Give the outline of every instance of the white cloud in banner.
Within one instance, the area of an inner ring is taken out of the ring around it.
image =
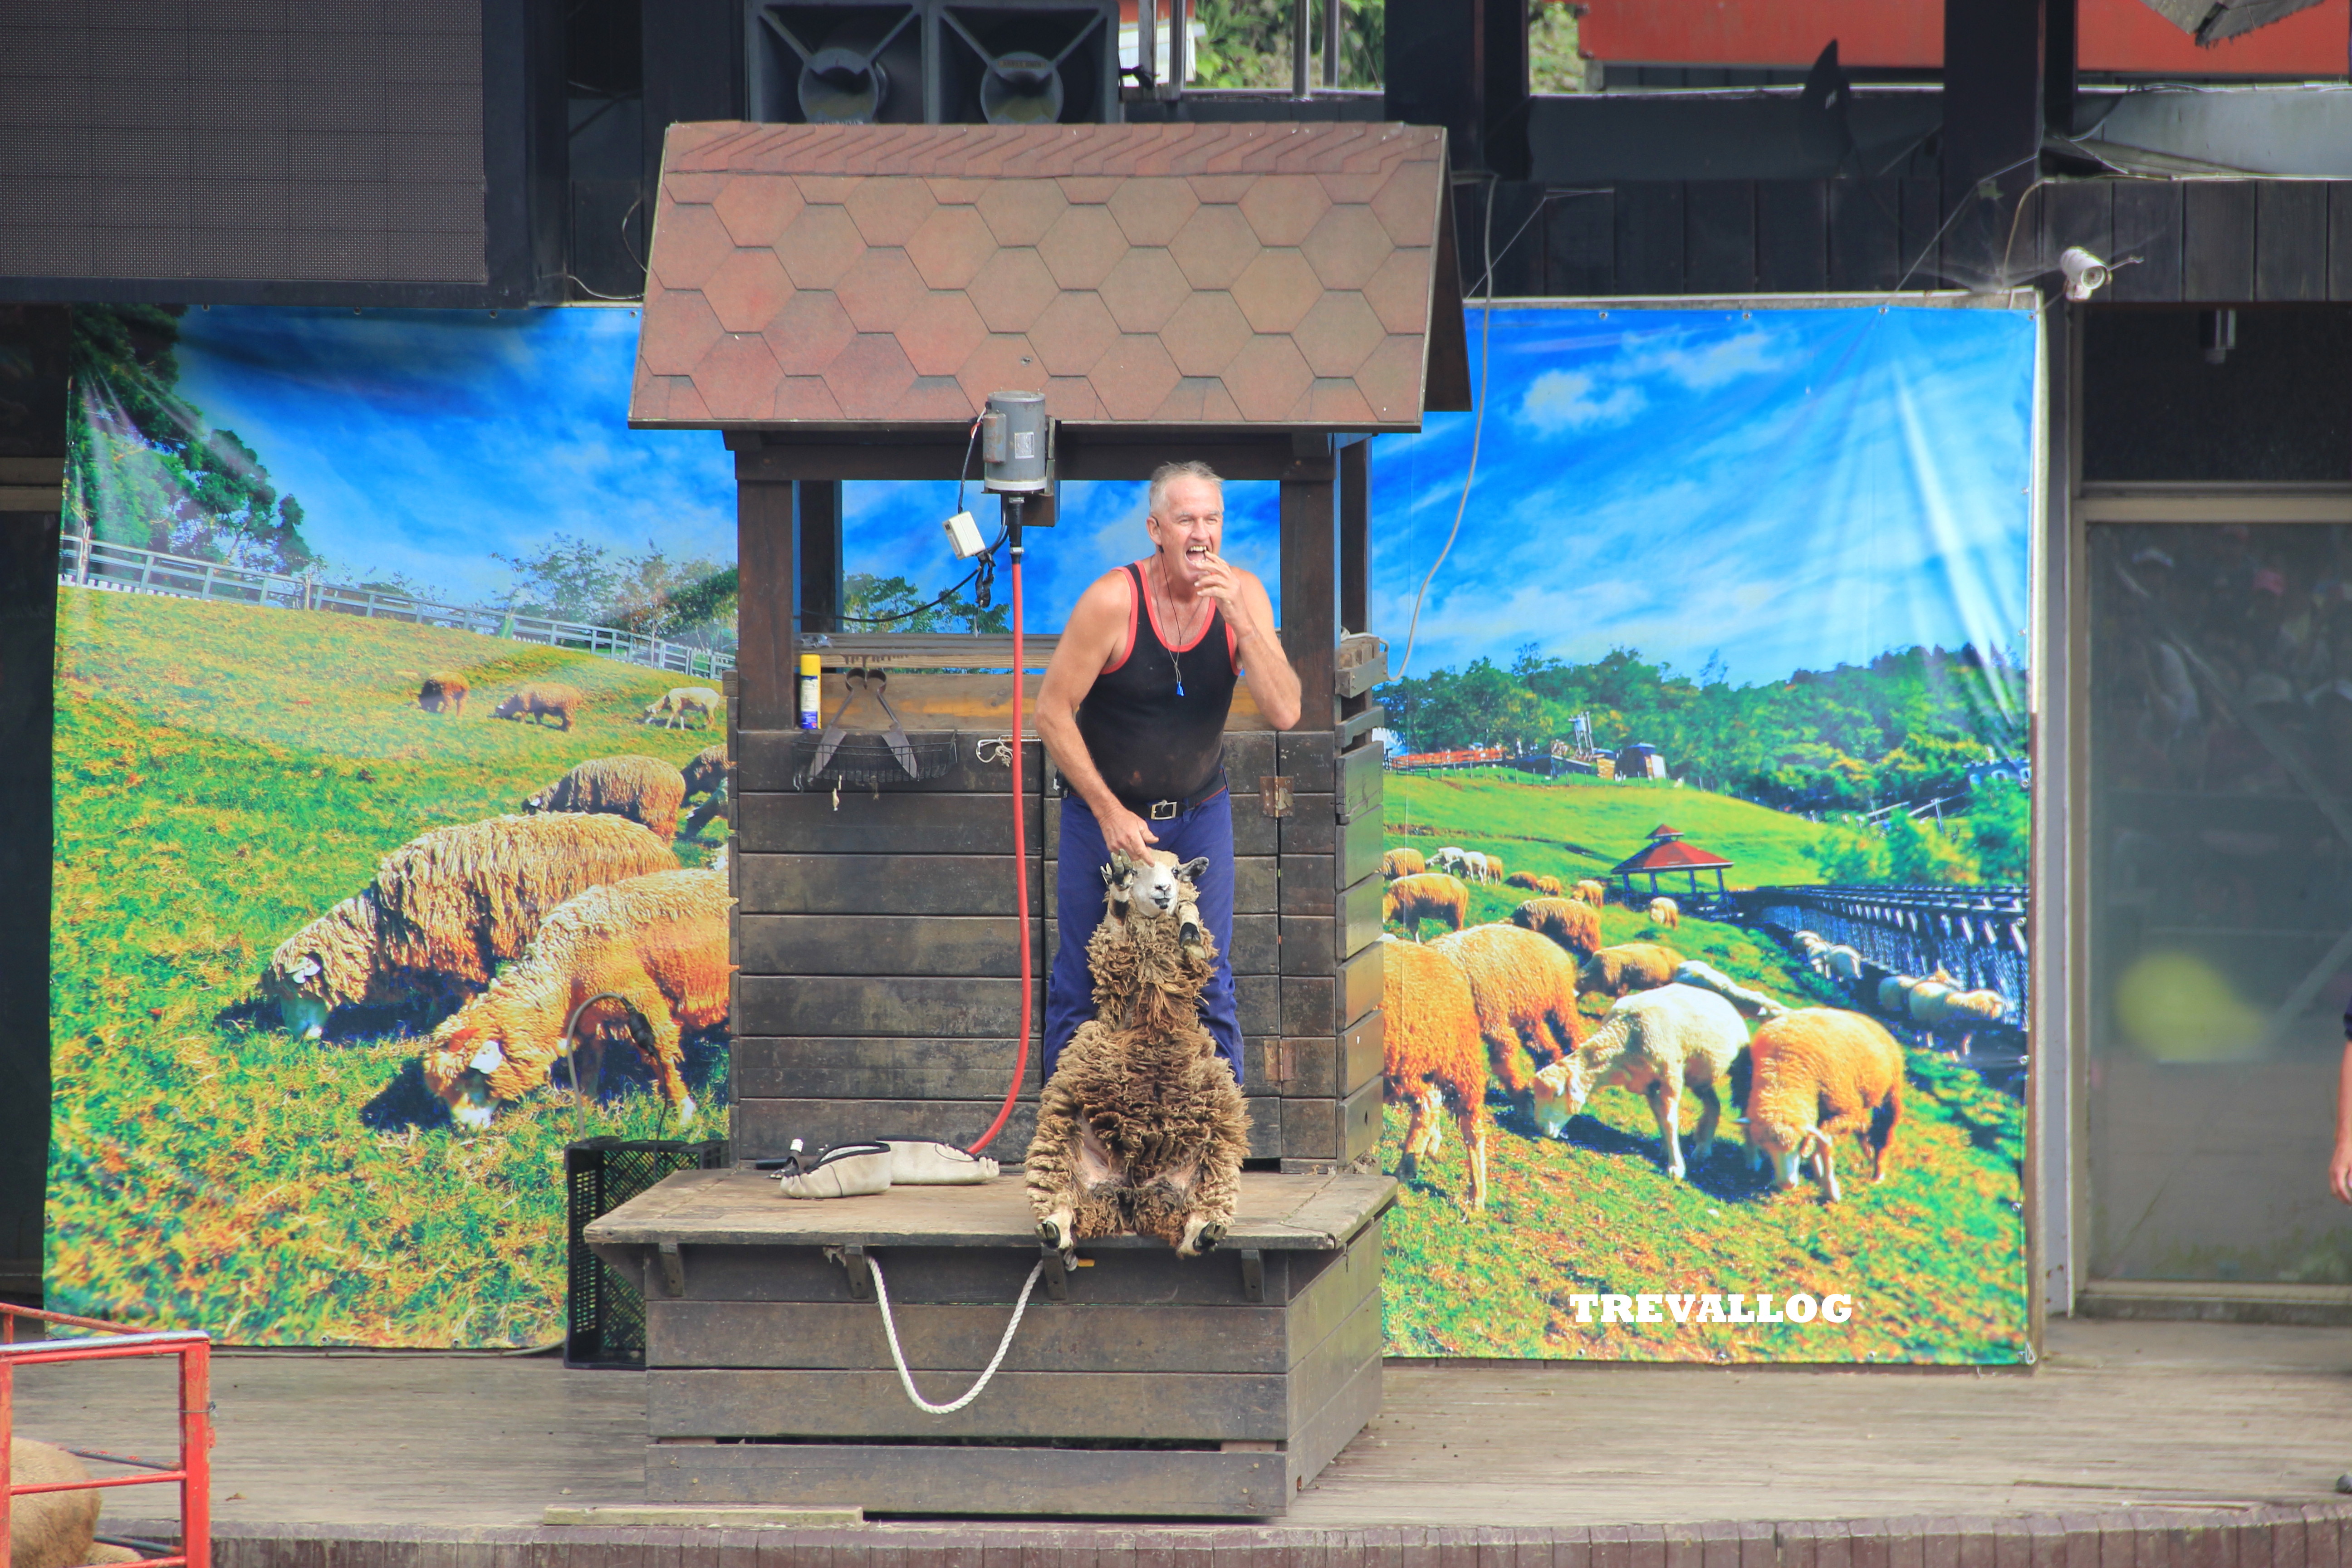
[[[2034,325],[2028,312],[1875,306],[1737,312],[1497,309],[1492,327],[1494,409],[1513,411],[1520,439],[1499,439],[1490,422],[1460,535],[1423,601],[1412,674],[1487,658],[1507,665],[1520,647],[1578,663],[1625,646],[1691,675],[1719,650],[1732,680],[1750,684],[1922,644],[2021,652],[2026,613]],[[1471,416],[1442,415],[1415,437],[1381,437],[1374,447],[1374,625],[1401,656],[1418,591],[1452,528],[1468,458]]]
[[[1622,386],[1597,393],[1597,376],[1583,371],[1550,371],[1539,374],[1528,386],[1521,402],[1523,418],[1545,432],[1584,428],[1594,426],[1621,424],[1643,409],[1645,400],[1637,388]]]

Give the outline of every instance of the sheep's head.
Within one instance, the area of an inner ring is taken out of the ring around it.
[[[551,785],[526,798],[522,803],[522,810],[526,813],[540,813],[548,810],[555,787]]]
[[[1536,1072],[1530,1087],[1530,1111],[1541,1135],[1562,1138],[1567,1122],[1581,1111],[1591,1092],[1598,1069],[1578,1050]]]
[[[1197,946],[1202,937],[1197,906],[1197,882],[1210,864],[1204,856],[1181,864],[1170,851],[1152,849],[1142,861],[1130,860],[1123,852],[1114,852],[1111,862],[1102,869],[1111,914],[1124,922],[1141,918],[1177,918],[1180,922],[1180,943]]]
[[[488,1127],[498,1102],[489,1084],[489,1077],[507,1063],[503,1044],[484,1030],[453,1018],[437,1029],[423,1058],[423,1075],[429,1088],[444,1101],[457,1125],[478,1131]]]
[[[1794,1188],[1815,1161],[1827,1153],[1829,1140],[1817,1126],[1799,1128],[1757,1119],[1752,1110],[1745,1130],[1751,1158],[1759,1158],[1769,1167],[1771,1183],[1780,1189]]]
[[[274,956],[259,985],[264,995],[277,1002],[285,1028],[298,1038],[311,1040],[322,1038],[333,1005],[328,990],[324,957],[314,952],[289,952],[281,948]]]

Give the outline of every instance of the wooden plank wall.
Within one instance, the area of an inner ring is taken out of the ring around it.
[[[1933,174],[1906,173],[1873,180],[1624,182],[1556,195],[1525,240],[1496,262],[1498,296],[1738,295],[1980,286],[1992,279],[1945,277],[1937,233],[1946,216]],[[2242,303],[2352,300],[2352,182],[2057,180],[2031,193],[2010,243],[2005,284],[2051,283],[2056,256],[2078,244],[2112,262],[2138,258],[2117,270],[2102,300],[2118,303]],[[1456,216],[1467,275],[1477,274],[1480,236],[1476,203],[1464,202]],[[1506,184],[1497,197],[1497,236],[1515,230],[1521,194]]]

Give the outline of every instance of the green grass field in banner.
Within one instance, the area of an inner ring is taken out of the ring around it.
[[[586,757],[635,751],[682,763],[719,735],[644,727],[636,715],[681,678],[588,656],[389,621],[60,589],[52,977],[53,1137],[47,1264],[50,1306],[72,1312],[210,1330],[228,1342],[512,1346],[558,1339],[562,1308],[562,1145],[580,1131],[677,1136],[625,1051],[607,1059],[605,1103],[583,1114],[568,1094],[544,1090],[505,1110],[487,1134],[457,1137],[416,1070],[422,1039],[399,1031],[303,1043],[247,1002],[275,944],[371,879],[381,856],[430,828],[497,816]],[[572,733],[488,717],[506,689],[529,679],[561,679],[589,694],[590,708]],[[690,1049],[689,1077],[707,1109],[693,1134],[724,1133],[724,1052],[707,1043]],[[423,672],[461,669],[474,687],[463,718],[425,714],[414,702]]]

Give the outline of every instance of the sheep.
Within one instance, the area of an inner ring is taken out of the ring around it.
[[[124,1556],[103,1556],[109,1548],[94,1547],[94,1534],[100,1510],[101,1494],[99,1490],[75,1489],[26,1495],[13,1499],[6,1529],[11,1568],[69,1568],[100,1562],[133,1560]],[[77,1458],[59,1448],[27,1438],[9,1437],[9,1479],[16,1485],[50,1484],[89,1480],[89,1472]]]
[[[1575,885],[1574,896],[1597,910],[1602,907],[1606,900],[1606,886],[1597,879],[1583,879]]]
[[[1910,990],[1921,983],[1918,976],[1889,975],[1880,981],[1876,989],[1877,1005],[1881,1011],[1901,1016],[1907,1016],[1907,996]]]
[[[685,799],[715,794],[728,778],[730,766],[726,745],[722,743],[706,748],[696,755],[681,772]]]
[[[1958,986],[1948,980],[1939,980],[1932,976],[1918,981],[1909,989],[1906,1000],[1906,1009],[1911,1021],[1925,1026],[1930,1026],[1941,1018],[1944,1000],[1958,993]]]
[[[1391,881],[1402,877],[1420,875],[1430,868],[1421,851],[1407,847],[1387,849],[1383,856],[1381,868],[1384,879]]]
[[[1539,1130],[1557,1138],[1599,1088],[1618,1084],[1647,1098],[1660,1132],[1662,1163],[1673,1179],[1685,1179],[1686,1166],[1678,1130],[1680,1095],[1686,1087],[1702,1101],[1702,1117],[1694,1136],[1696,1161],[1706,1161],[1721,1121],[1722,1100],[1717,1086],[1727,1084],[1734,1061],[1748,1043],[1747,1026],[1729,1001],[1709,990],[1679,984],[1631,994],[1615,1003],[1601,1025],[1570,1056],[1537,1073],[1531,1106]]]
[[[1981,1026],[2001,1023],[2009,1011],[2006,998],[1995,988],[1962,991],[1924,981],[1911,994],[1916,997],[1922,989],[1933,994],[1927,1002],[1914,1009],[1914,1019],[1930,1030],[1956,1027],[1960,1030],[1958,1051],[1963,1058],[1969,1054],[1975,1031]]]
[[[1490,851],[1486,853],[1487,881],[1495,883],[1502,883],[1507,881],[1505,862],[1502,857]]]
[[[1198,924],[1196,882],[1206,858],[1178,865],[1166,851],[1153,851],[1146,863],[1116,853],[1108,870],[1107,910],[1087,946],[1097,1016],[1078,1026],[1045,1087],[1025,1162],[1025,1180],[1042,1243],[1071,1259],[1076,1240],[1131,1234],[1157,1237],[1187,1258],[1217,1247],[1233,1222],[1249,1138],[1249,1116],[1239,1088],[1199,1017],[1200,994],[1213,973],[1214,943]]]
[[[1701,961],[1690,960],[1678,965],[1674,977],[1675,984],[1699,987],[1715,993],[1729,1001],[1745,1017],[1778,1017],[1790,1011],[1787,1005],[1760,991],[1741,985],[1722,972]]]
[[[1466,921],[1469,892],[1460,879],[1444,873],[1430,872],[1399,879],[1386,885],[1383,895],[1383,923],[1396,922],[1418,941],[1420,922],[1424,919],[1444,921],[1450,931],[1460,931]]]
[[[1488,858],[1481,851],[1464,851],[1463,856],[1465,869],[1461,874],[1465,882],[1487,883],[1491,880]]]
[[[1520,888],[1532,892],[1538,891],[1539,888],[1539,879],[1535,874],[1522,870],[1509,873],[1504,879],[1506,886]]]
[[[1833,1168],[1833,1141],[1840,1132],[1856,1132],[1871,1155],[1873,1181],[1884,1178],[1887,1151],[1898,1119],[1905,1063],[1901,1047],[1884,1026],[1864,1015],[1838,1009],[1804,1008],[1761,1025],[1750,1044],[1751,1066],[1746,1134],[1752,1163],[1770,1164],[1776,1184],[1784,1190],[1798,1184],[1801,1165],[1810,1164],[1829,1203],[1842,1196]]]
[[[1540,1067],[1559,1060],[1585,1036],[1585,1023],[1577,1010],[1578,963],[1544,937],[1513,926],[1485,923],[1436,940],[1429,945],[1458,964],[1469,977],[1481,1035],[1486,1044],[1493,1075],[1514,1100],[1526,1095],[1531,1077],[1518,1057],[1522,1046]]]
[[[572,729],[575,718],[586,704],[585,695],[572,686],[555,683],[526,685],[509,696],[493,711],[493,718],[515,720],[529,718],[537,728],[543,718],[551,715],[561,720],[560,728],[567,732]]]
[[[1580,901],[1549,898],[1525,900],[1514,909],[1510,918],[1512,925],[1543,935],[1580,960],[1589,957],[1601,947],[1601,924],[1598,910]]]
[[[585,760],[574,765],[562,778],[527,798],[522,805],[527,812],[568,812],[613,815],[637,821],[666,841],[676,837],[678,814],[687,788],[681,771],[659,758],[628,754]]]
[[[1533,886],[1536,891],[1541,896],[1557,899],[1565,897],[1562,883],[1559,878],[1547,874],[1536,877]]]
[[[1485,1102],[1490,1062],[1482,1042],[1469,977],[1457,963],[1433,950],[1391,939],[1383,958],[1384,1102],[1409,1106],[1410,1119],[1396,1174],[1401,1181],[1412,1181],[1423,1155],[1434,1153],[1442,1142],[1441,1109],[1451,1112],[1462,1135],[1473,1211],[1484,1210],[1486,1193],[1486,1126]]]
[[[1826,976],[1850,986],[1857,985],[1861,979],[1864,961],[1857,950],[1846,944],[1833,944],[1824,948],[1819,957],[1817,967]]]
[[[1661,896],[1652,898],[1647,907],[1647,919],[1654,925],[1667,929],[1677,929],[1680,922],[1679,907],[1673,899]]]
[[[469,690],[469,685],[463,676],[453,673],[436,673],[425,676],[416,701],[418,708],[426,712],[444,713],[453,717],[462,716],[465,701]]]
[[[723,694],[717,689],[706,687],[672,688],[646,710],[642,721],[651,725],[657,718],[663,720],[665,728],[685,728],[689,718],[701,717],[705,728],[710,727],[723,705]]]
[[[498,1108],[547,1081],[556,1059],[570,1057],[581,1094],[593,1098],[602,1068],[602,1037],[607,1026],[625,1027],[680,1123],[692,1122],[698,1110],[683,1079],[683,1034],[724,1026],[729,1017],[732,965],[729,960],[729,897],[722,870],[666,870],[585,889],[553,909],[520,960],[436,1029],[423,1055],[424,1078],[460,1127],[487,1128]],[[591,1035],[583,1046],[564,1035],[574,1012]],[[590,1000],[608,991],[622,1000]]]
[[[1427,869],[1444,872],[1466,879],[1470,879],[1466,851],[1455,846],[1445,846],[1439,848],[1428,857]]]
[[[331,909],[276,948],[258,985],[263,996],[276,1000],[288,1030],[309,1040],[321,1037],[332,1009],[343,1005],[384,1005],[458,999],[488,984],[494,963],[520,955],[547,912],[584,888],[677,868],[676,856],[646,827],[618,816],[565,814],[498,818],[429,831],[383,857],[371,886]]]
[[[1633,991],[1657,988],[1672,983],[1683,955],[1659,944],[1636,942],[1600,948],[1586,961],[1580,977],[1580,988],[1616,998]]]
[[[1799,930],[1790,934],[1790,941],[1809,963],[1818,964],[1819,956],[1831,945],[1825,939],[1809,930]]]

